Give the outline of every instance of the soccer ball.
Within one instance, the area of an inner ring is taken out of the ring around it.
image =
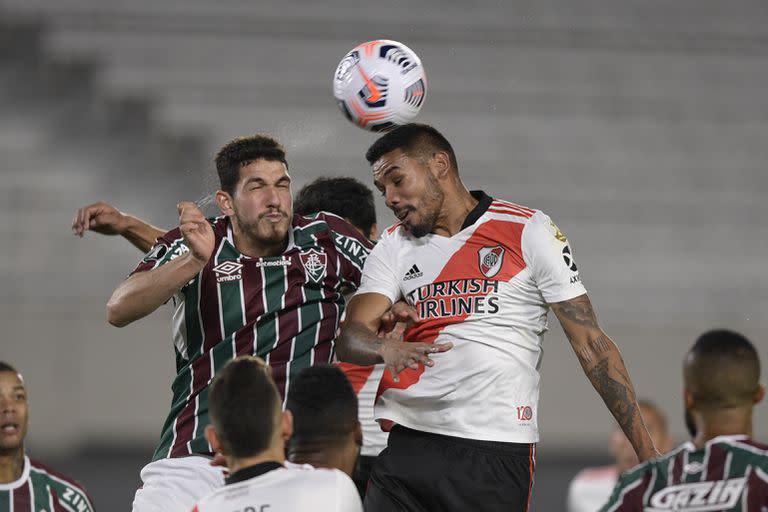
[[[406,124],[415,118],[423,105],[427,90],[427,82],[425,73],[419,57],[409,48],[401,43],[389,40],[375,40],[358,45],[345,56],[338,65],[334,74],[333,87],[334,96],[343,114],[352,122],[365,129],[373,131],[384,131],[397,125]]]

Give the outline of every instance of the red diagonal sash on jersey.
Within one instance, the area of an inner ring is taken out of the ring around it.
[[[524,224],[494,220],[490,220],[480,225],[460,249],[453,254],[434,282],[441,282],[462,279],[486,279],[481,271],[478,259],[479,248],[501,245],[506,249],[500,271],[494,277],[495,281],[507,282],[526,267],[522,254],[521,239]],[[433,343],[446,326],[464,321],[469,315],[464,314],[456,316],[419,321],[405,331],[404,341]],[[385,369],[377,394],[377,399],[388,389],[406,389],[418,382],[425,369],[422,364],[415,370],[407,368],[399,374],[399,381],[395,382],[390,371]],[[436,366],[432,371],[439,371],[439,362]]]

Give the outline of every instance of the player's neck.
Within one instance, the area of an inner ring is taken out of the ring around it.
[[[283,464],[285,461],[284,451],[282,446],[278,448],[272,447],[264,452],[252,457],[234,458],[236,457],[227,457],[227,466],[230,474],[233,474],[240,470],[266,462],[274,461]]]
[[[697,422],[697,433],[693,440],[694,445],[700,449],[704,447],[705,443],[719,436],[736,435],[745,435],[752,438],[752,413],[751,409],[747,411],[740,409],[724,410],[712,411],[707,414],[702,416]]]
[[[18,480],[22,475],[24,468],[24,450],[22,446],[15,450],[6,452],[4,451],[0,452],[0,484],[7,484]]]
[[[449,192],[445,194],[442,210],[433,230],[433,234],[449,237],[453,236],[460,231],[468,215],[478,205],[478,200],[474,198],[460,181]]]
[[[317,449],[312,447],[300,446],[292,446],[289,451],[288,460],[293,463],[298,464],[308,464],[317,468],[334,468],[342,470],[351,477],[354,470],[355,460],[351,460],[343,448],[335,448]]]

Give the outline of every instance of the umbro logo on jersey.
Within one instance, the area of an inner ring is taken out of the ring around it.
[[[492,247],[483,247],[478,250],[479,262],[479,269],[486,278],[492,278],[499,272],[503,264],[503,258],[506,250],[500,245]]]
[[[416,264],[414,264],[406,273],[404,277],[403,276],[403,281],[406,281],[417,278],[422,276],[423,274],[420,270]]]
[[[235,261],[225,261],[215,266],[212,270],[216,274],[218,283],[240,280],[242,276],[241,275],[242,264]]]
[[[729,510],[736,505],[743,493],[746,481],[745,477],[726,480],[681,484],[665,488],[656,493],[651,497],[650,502],[643,510],[647,512],[664,512],[668,511],[689,512],[711,512],[725,510]]]

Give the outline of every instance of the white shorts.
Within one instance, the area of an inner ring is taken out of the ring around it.
[[[190,512],[195,504],[202,498],[225,484],[224,476],[225,468],[210,466],[210,458],[202,456],[189,456],[187,457],[163,459],[149,463],[142,469],[140,474],[143,485],[136,493],[133,504],[133,512]]]

